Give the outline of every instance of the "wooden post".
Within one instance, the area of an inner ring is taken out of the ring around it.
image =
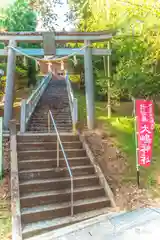
[[[107,81],[108,89],[108,118],[112,117],[111,116],[111,97],[110,86],[111,70],[111,57],[109,53],[107,56],[107,75],[108,83]],[[107,22],[110,23],[110,0],[108,0],[106,1],[107,7]],[[108,40],[107,46],[108,52],[111,49],[110,44],[111,46],[110,40]]]
[[[107,104],[108,114],[108,118],[112,117],[111,116],[111,101],[110,86],[110,63],[109,65],[110,60],[108,57],[107,62],[107,69],[106,66],[106,59],[104,55],[103,57],[104,67],[105,75],[107,82]]]
[[[10,150],[11,168],[11,202],[12,220],[12,240],[22,240],[21,223],[20,203],[19,186],[18,168],[17,155],[17,146],[16,127],[16,120],[12,120],[9,122],[10,134],[10,146],[11,152]]]
[[[107,57],[107,71],[108,85],[108,118],[112,117],[111,116],[111,91],[110,86],[111,72],[111,57],[109,54]],[[110,41],[108,41],[108,49],[110,49]]]
[[[7,130],[9,126],[9,122],[12,118],[13,99],[14,89],[14,81],[15,69],[16,59],[16,55],[15,51],[11,48],[9,48],[8,51],[8,55],[7,72],[7,77],[6,81],[5,96],[4,113],[4,128]],[[9,46],[16,47],[16,43],[15,40],[10,40],[9,45]]]
[[[136,100],[132,97],[133,104],[134,108],[133,113],[134,111],[134,121],[135,135],[135,139],[136,153],[136,163],[137,177],[137,185],[139,189],[140,186],[140,173],[139,169],[138,156],[138,136],[137,127],[137,123],[136,108]]]
[[[89,46],[85,48],[84,58],[85,72],[85,83],[86,101],[87,119],[87,124],[89,129],[93,129],[94,127],[95,120],[94,105],[94,91],[93,74],[92,57],[92,50],[90,46]],[[89,45],[91,42],[87,40],[85,41],[85,45]]]

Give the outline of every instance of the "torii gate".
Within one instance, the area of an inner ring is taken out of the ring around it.
[[[46,41],[46,37],[50,41],[49,45],[44,45],[44,49],[21,49],[22,52],[28,55],[33,56],[53,55],[58,56],[62,56],[72,54],[73,52],[77,52],[76,55],[84,55],[85,81],[86,102],[87,118],[87,123],[89,130],[94,128],[95,113],[94,106],[94,87],[93,76],[92,55],[100,55],[102,56],[107,55],[111,55],[111,50],[103,49],[99,49],[91,48],[91,43],[98,42],[103,42],[112,38],[113,34],[107,30],[102,32],[56,32],[52,33],[46,32],[1,32],[0,35],[0,42],[9,42],[9,46],[13,47],[17,47],[17,42],[41,42]],[[5,94],[4,117],[4,128],[8,129],[9,122],[12,118],[13,99],[14,83],[14,78],[16,59],[16,55],[22,55],[17,53],[11,48],[7,49],[0,49],[0,56],[8,56],[6,85]],[[86,46],[81,52],[79,49],[61,48],[56,49],[56,43],[66,43],[69,42],[83,42]]]

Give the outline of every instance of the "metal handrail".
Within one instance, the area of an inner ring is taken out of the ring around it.
[[[26,131],[26,127],[32,115],[32,114],[45,90],[49,83],[52,77],[50,73],[46,76],[45,76],[37,87],[32,93],[29,97],[28,99],[23,99],[21,103],[21,115],[20,126],[20,130],[21,132],[25,132]]]
[[[67,89],[69,97],[69,102],[72,104],[71,109],[73,106],[74,96],[73,91],[69,78],[68,73],[67,73],[65,78],[67,85]]]
[[[48,116],[48,131],[49,133],[51,129],[50,128],[51,123],[50,122],[50,118],[52,121],[52,123],[54,127],[57,137],[57,166],[59,169],[59,145],[60,147],[64,157],[64,159],[66,163],[67,168],[70,176],[71,182],[71,215],[72,217],[74,213],[73,208],[74,207],[73,204],[73,177],[71,169],[69,164],[68,161],[66,154],[64,150],[64,148],[61,140],[60,137],[56,124],[51,111],[49,109]]]
[[[78,103],[77,98],[74,97],[73,91],[70,80],[69,79],[68,73],[66,73],[66,77],[65,77],[67,88],[68,95],[70,108],[71,112],[72,120],[73,128],[73,132],[76,132],[76,124],[78,120]]]

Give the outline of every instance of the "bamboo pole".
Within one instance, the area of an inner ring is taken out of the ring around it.
[[[111,90],[110,86],[111,74],[111,56],[109,55],[107,55],[107,78],[108,92],[107,96],[108,104],[108,118],[112,117],[111,116]],[[109,24],[110,20],[110,4],[109,0],[106,0],[107,10],[107,21]],[[111,40],[108,40],[107,47],[107,49],[110,49],[111,42],[109,41]]]

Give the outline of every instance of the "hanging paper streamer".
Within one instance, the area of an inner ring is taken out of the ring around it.
[[[65,62],[61,61],[61,70],[64,70],[64,63]]]
[[[27,66],[27,60],[25,56],[23,58],[23,62],[24,66]]]
[[[78,62],[77,61],[76,54],[75,56],[74,54],[73,59],[74,66],[76,66]]]
[[[39,69],[39,62],[35,61],[36,67],[36,71],[40,70]]]
[[[52,64],[50,61],[48,64],[48,72],[52,72],[52,66],[51,68]]]

